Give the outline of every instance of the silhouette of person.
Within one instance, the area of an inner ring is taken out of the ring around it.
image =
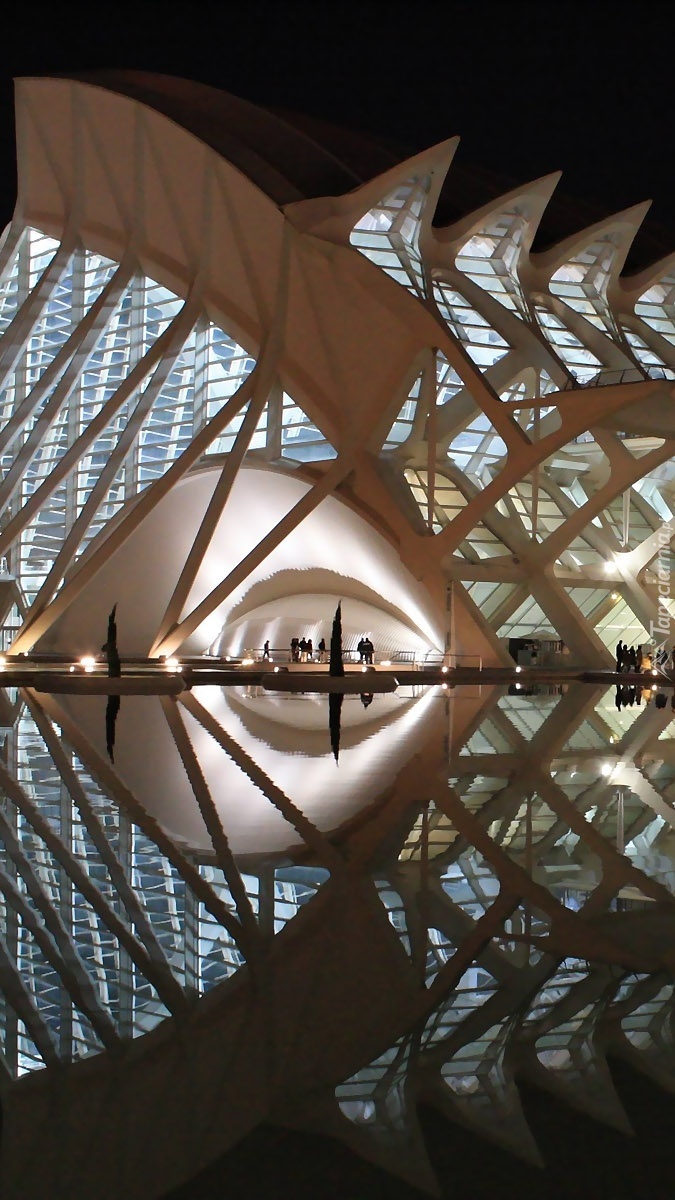
[[[270,659],[270,647],[269,640],[266,640],[263,647],[263,659],[268,660]]]
[[[117,646],[116,603],[109,615],[108,621],[107,640],[100,649],[105,654],[108,665],[108,673],[109,677],[117,677],[121,676],[121,662]]]
[[[325,662],[326,648],[325,638],[324,640],[323,636],[318,644],[318,652],[319,656],[318,660],[321,664]]]

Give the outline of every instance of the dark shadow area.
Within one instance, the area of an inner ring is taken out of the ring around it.
[[[611,1061],[615,1086],[636,1135],[632,1139],[567,1107],[552,1096],[526,1084],[520,1086],[524,1111],[546,1163],[544,1170],[531,1166],[444,1118],[434,1110],[422,1106],[419,1115],[432,1164],[437,1173],[443,1197],[470,1197],[475,1200],[603,1200],[671,1200],[675,1187],[675,1099],[621,1061]],[[165,1195],[164,1200],[239,1200],[253,1196],[280,1200],[416,1200],[426,1194],[367,1163],[330,1138],[261,1126],[221,1159],[184,1186]]]

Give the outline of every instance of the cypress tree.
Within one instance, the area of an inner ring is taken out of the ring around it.
[[[343,677],[345,673],[342,658],[342,633],[341,610],[341,601],[337,607],[334,618],[332,629],[330,647],[330,652],[329,675],[336,677]]]

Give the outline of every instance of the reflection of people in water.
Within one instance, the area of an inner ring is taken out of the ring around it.
[[[374,698],[374,695],[369,693],[362,693],[360,696],[361,702],[364,708],[367,708],[372,702]]]

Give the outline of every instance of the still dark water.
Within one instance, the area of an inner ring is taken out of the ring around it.
[[[0,852],[2,932],[0,1047],[6,1070],[20,1088],[27,1076],[77,1070],[77,1061],[124,1049],[201,1004],[218,1005],[224,1030],[238,1019],[238,1003],[267,1005],[264,1028],[274,1025],[271,1067],[243,1054],[237,1068],[252,1116],[241,1123],[242,1094],[223,1095],[219,1121],[234,1131],[223,1159],[175,1195],[414,1196],[437,1187],[449,1197],[460,1184],[475,1195],[590,1195],[670,1195],[670,1137],[659,1136],[674,1114],[675,1062],[672,1041],[675,910],[675,712],[650,688],[639,693],[575,684],[538,688],[403,688],[390,695],[344,696],[337,731],[325,696],[272,694],[257,688],[199,688],[176,697],[124,696],[115,721],[113,763],[103,697],[49,695],[6,689],[2,694]]]

